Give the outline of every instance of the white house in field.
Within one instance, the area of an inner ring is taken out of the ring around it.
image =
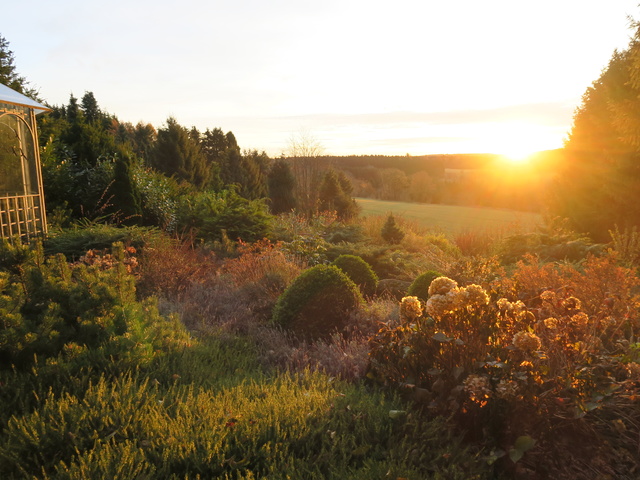
[[[37,133],[36,116],[50,109],[4,85],[0,84],[0,238],[19,237],[26,240],[47,233],[46,216]]]

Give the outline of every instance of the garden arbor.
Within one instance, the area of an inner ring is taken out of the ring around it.
[[[0,83],[0,238],[20,237],[26,240],[47,232],[45,205],[37,136],[36,115],[50,109]]]

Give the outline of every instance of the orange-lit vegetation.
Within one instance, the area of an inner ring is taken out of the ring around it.
[[[565,150],[536,153],[525,163],[506,162],[495,155],[450,155],[419,157],[346,157],[333,172],[313,141],[296,141],[290,156],[274,163],[263,153],[242,151],[231,131],[187,129],[170,118],[164,128],[125,124],[100,109],[89,91],[79,104],[74,97],[42,120],[44,174],[52,222],[51,235],[40,244],[0,242],[0,477],[4,478],[347,478],[548,479],[636,478],[640,473],[640,341],[640,243],[637,193],[639,31],[629,51],[616,53],[607,69],[586,95]],[[402,201],[442,203],[439,213],[453,228],[442,228],[390,208],[359,218],[353,195],[367,196],[387,206]],[[512,227],[502,217],[476,228],[461,211],[477,216],[488,206],[528,211],[533,222]],[[536,213],[548,208],[562,217]]]

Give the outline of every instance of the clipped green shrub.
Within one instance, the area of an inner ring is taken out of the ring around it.
[[[346,274],[360,289],[363,294],[367,296],[372,296],[375,292],[378,280],[377,276],[368,263],[358,256],[346,254],[336,258],[332,264],[336,266]]]
[[[278,299],[273,311],[272,322],[285,328],[289,329],[302,338],[311,339],[325,337],[344,326],[347,320],[347,313],[364,301],[357,286],[344,272],[334,265],[317,265],[300,274]]]
[[[420,275],[413,281],[408,290],[407,295],[411,296],[415,296],[424,301],[428,300],[428,289],[432,281],[436,278],[442,276],[442,274],[434,270],[430,270]]]

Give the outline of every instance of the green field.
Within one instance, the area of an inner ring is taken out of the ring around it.
[[[362,207],[362,216],[377,215],[385,215],[390,212],[405,219],[415,221],[424,226],[445,232],[452,233],[469,230],[499,230],[509,228],[515,228],[530,231],[537,225],[542,224],[542,217],[538,214],[502,209],[431,204],[422,204],[392,201],[386,201],[363,198],[357,198],[357,203]]]

